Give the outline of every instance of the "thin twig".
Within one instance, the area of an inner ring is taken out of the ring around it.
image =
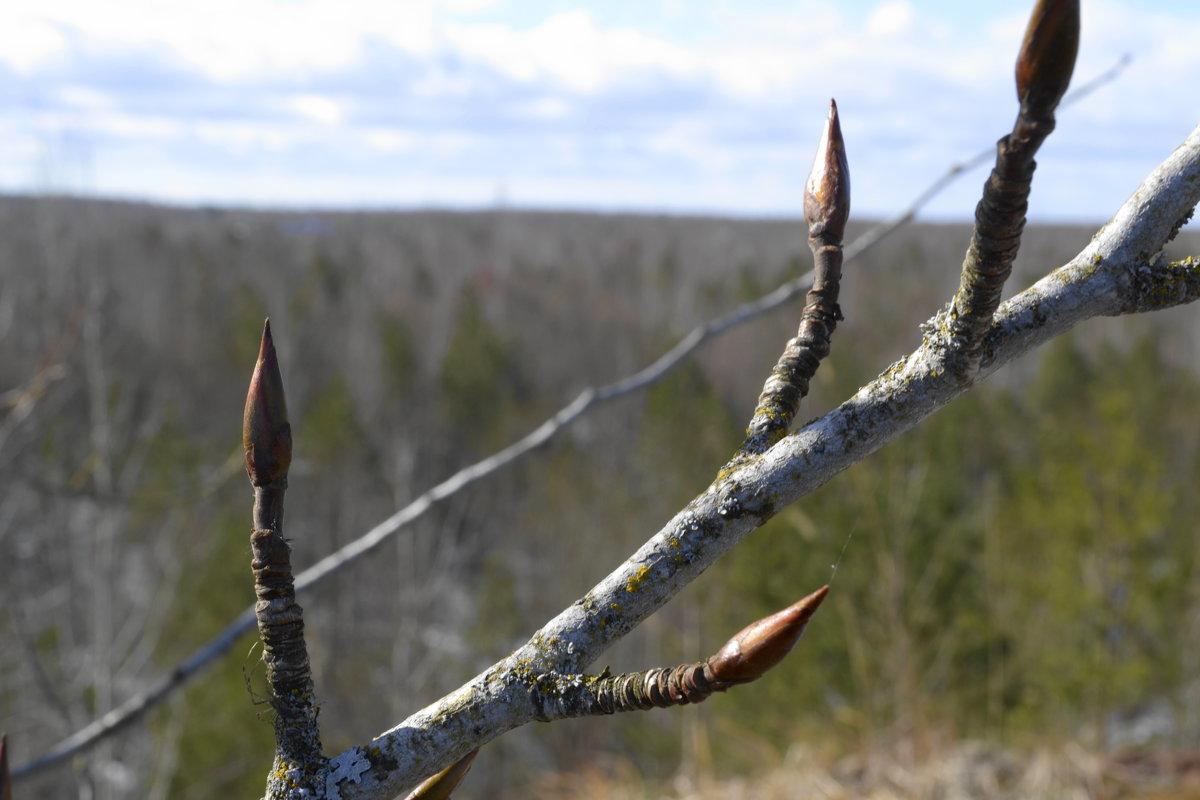
[[[951,303],[949,330],[962,344],[961,357],[953,368],[963,382],[976,379],[982,358],[982,340],[991,323],[1020,247],[1036,163],[1035,154],[1056,126],[1056,110],[1066,91],[1075,66],[1080,30],[1080,0],[1039,0],[1033,12],[1017,62],[1016,77],[1019,111],[1012,131],[997,143],[995,163],[975,212],[975,226],[961,272],[960,286]]]
[[[783,660],[796,644],[827,594],[829,586],[823,587],[784,609],[749,625],[733,637],[714,655],[704,661],[617,675],[563,675],[552,672],[530,673],[531,695],[539,708],[534,717],[541,721],[663,708],[702,702],[716,692],[724,692],[734,686],[755,681]]]
[[[296,602],[291,563],[291,546],[284,536],[284,499],[292,453],[292,438],[280,368],[268,321],[264,325],[260,351],[247,394],[243,423],[243,443],[249,480],[254,489],[253,528],[250,538],[257,601],[255,607],[267,680],[270,685],[276,743],[275,761],[268,780],[267,797],[284,796],[298,787],[315,788],[314,766],[323,763],[310,663],[305,642],[302,609]]]
[[[760,455],[788,432],[821,362],[830,353],[832,333],[843,316],[838,303],[843,255],[843,236],[850,209],[850,178],[845,148],[835,101],[831,100],[828,120],[804,194],[804,214],[809,227],[808,241],[814,257],[813,282],[806,299],[797,335],[788,341],[781,356],[767,379],[747,430],[747,437],[733,461]]]

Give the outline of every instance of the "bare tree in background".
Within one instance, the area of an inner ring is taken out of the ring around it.
[[[283,536],[283,497],[291,451],[282,380],[269,329],[265,333],[246,408],[244,439],[255,500],[253,543],[259,626],[276,715],[277,752],[267,787],[267,797],[389,798],[438,773],[415,791],[418,796],[447,796],[480,746],[504,732],[527,723],[695,702],[761,675],[786,654],[825,595],[824,589],[740,632],[709,660],[625,675],[587,675],[582,670],[753,530],[786,506],[910,428],[1006,364],[1090,317],[1148,312],[1190,302],[1200,296],[1200,260],[1162,262],[1158,255],[1189,217],[1200,196],[1200,127],[1153,173],[1079,255],[1003,305],[999,298],[1020,242],[1036,150],[1054,126],[1054,111],[1070,80],[1078,38],[1078,0],[1044,0],[1036,6],[1017,65],[1019,112],[1012,132],[998,143],[996,164],[976,212],[976,226],[955,297],[927,323],[922,344],[825,416],[792,432],[794,418],[842,313],[838,305],[842,234],[849,208],[849,178],[834,107],[804,197],[816,274],[799,327],[764,386],[744,443],[707,488],[598,585],[542,627],[528,642],[451,694],[362,745],[328,758],[322,751],[299,606],[295,604],[288,545]]]
[[[118,390],[104,329],[109,292],[93,275],[78,288],[77,304],[64,327],[43,352],[39,369],[27,383],[0,396],[11,411],[0,427],[0,465],[15,460],[17,451],[31,447],[28,434],[37,428],[39,411],[64,400],[48,398],[55,383],[77,381],[75,393],[86,418],[90,456],[72,476],[47,470],[6,485],[2,527],[23,527],[36,518],[64,534],[57,547],[43,552],[30,547],[19,568],[6,572],[1,596],[11,612],[16,635],[4,642],[5,655],[23,659],[31,668],[22,675],[5,662],[6,690],[39,697],[52,722],[72,730],[93,717],[96,706],[111,707],[117,697],[150,680],[181,566],[166,536],[132,558],[136,536],[130,528],[131,509],[124,501],[153,468],[154,447],[166,420],[161,395]],[[151,796],[161,789],[161,755],[146,736],[141,746],[117,753],[111,741],[99,743],[96,758],[73,775],[81,796],[108,798],[121,795],[142,775],[153,775]],[[69,281],[70,266],[87,244],[40,224],[36,232],[52,280]],[[170,508],[159,517],[163,526],[181,526],[184,514]],[[72,376],[65,363],[71,350],[82,354],[82,369]],[[67,576],[61,583],[45,580],[52,573]]]

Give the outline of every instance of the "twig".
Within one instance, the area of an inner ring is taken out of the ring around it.
[[[292,455],[292,439],[280,369],[268,320],[264,325],[260,350],[247,395],[243,423],[243,444],[248,475],[254,490],[253,527],[250,537],[256,597],[255,611],[275,718],[276,755],[268,782],[268,797],[280,796],[315,781],[316,766],[323,763],[310,663],[305,642],[302,609],[296,602],[290,558],[291,546],[283,536],[284,498]]]
[[[824,586],[790,606],[753,623],[734,636],[714,655],[705,661],[618,675],[563,675],[552,672],[532,673],[529,681],[536,686],[531,693],[538,707],[535,718],[541,721],[661,708],[703,702],[715,692],[723,692],[733,686],[755,681],[780,662],[796,644],[827,594],[829,587]]]
[[[809,228],[808,241],[814,257],[813,284],[807,295],[797,335],[788,341],[782,355],[765,383],[747,430],[747,437],[734,460],[756,456],[773,445],[788,432],[821,362],[830,352],[832,335],[837,323],[844,318],[838,303],[843,255],[842,240],[850,209],[850,176],[836,103],[831,99],[828,120],[805,191],[804,212]]]
[[[1056,125],[1055,110],[1065,94],[1073,71],[1078,47],[1080,24],[1079,0],[1042,0],[1036,5],[1017,61],[1016,80],[1020,109],[1012,131],[997,143],[996,161],[975,211],[975,227],[961,273],[960,287],[952,301],[949,317],[950,334],[962,344],[954,351],[962,356],[953,367],[963,382],[974,381],[980,367],[982,340],[991,322],[1020,245],[1038,149]]]

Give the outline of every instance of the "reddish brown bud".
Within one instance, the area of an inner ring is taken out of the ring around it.
[[[850,209],[850,179],[848,165],[836,102],[831,98],[828,119],[805,187],[804,198],[804,214],[810,230],[810,239],[825,234],[841,242]]]
[[[478,748],[465,755],[462,759],[425,780],[407,796],[405,800],[447,800],[451,794],[468,772],[479,751]]]
[[[12,782],[8,764],[7,741],[7,734],[0,734],[0,800],[12,800]]]
[[[1055,108],[1068,88],[1077,56],[1080,31],[1080,0],[1038,0],[1030,19],[1016,66],[1016,81],[1018,98],[1024,108],[1047,115]]]
[[[707,663],[707,670],[714,681],[734,684],[754,681],[777,664],[789,653],[803,633],[809,620],[819,607],[829,590],[829,586],[824,586],[785,609],[751,624],[730,639]]]
[[[258,359],[250,383],[243,417],[243,443],[248,474],[253,485],[262,486],[285,479],[291,462],[292,443],[282,380],[268,319],[264,326]]]

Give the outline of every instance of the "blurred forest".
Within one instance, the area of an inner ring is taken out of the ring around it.
[[[286,522],[298,570],[351,540],[444,477],[523,434],[581,391],[638,370],[696,325],[809,269],[801,222],[523,212],[280,213],[0,196],[0,724],[20,765],[170,670],[253,601],[248,542],[251,499],[239,445],[242,405],[264,317],[271,316],[296,440]],[[487,745],[457,797],[645,797],[710,781],[721,797],[769,795],[728,785],[809,762],[852,791],[957,753],[991,760],[996,781],[1017,783],[1014,753],[1099,754],[1094,796],[1124,796],[1109,767],[1200,750],[1200,492],[1200,426],[1196,425],[1200,315],[1189,309],[1088,324],[1006,371],[776,518],[605,656],[615,673],[704,658],[747,622],[789,603],[833,578],[833,592],[793,656],[759,683],[693,708],[528,726]],[[608,572],[706,484],[737,445],[765,376],[798,322],[798,304],[721,337],[663,383],[595,411],[546,448],[440,506],[375,554],[303,596],[327,752],[365,741],[489,666]],[[17,784],[20,799],[260,797],[274,744],[257,653],[252,637],[140,724],[68,764]],[[842,325],[800,417],[822,414],[919,342],[919,326],[952,294],[970,229],[958,224],[909,226],[845,269]],[[1025,238],[1010,295],[1076,254],[1093,229],[1033,227]],[[1185,230],[1172,252],[1200,254],[1200,233]],[[1151,769],[1152,777],[1182,793],[1182,778]]]

